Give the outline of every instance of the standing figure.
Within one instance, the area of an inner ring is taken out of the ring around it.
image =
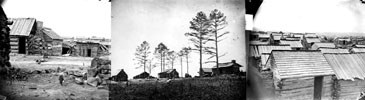
[[[59,77],[59,81],[61,85],[62,86],[63,86],[64,76],[63,72]]]

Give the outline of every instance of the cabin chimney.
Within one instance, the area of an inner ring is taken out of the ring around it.
[[[232,60],[231,62],[235,64],[236,62],[236,60]]]

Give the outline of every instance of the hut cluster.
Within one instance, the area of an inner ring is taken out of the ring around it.
[[[212,68],[202,68],[203,76],[201,77],[210,77],[220,75],[245,75],[245,72],[241,72],[239,68],[243,66],[239,64],[234,60],[230,61],[232,62],[219,63],[218,66],[219,66],[217,69],[217,66],[213,66]],[[166,69],[165,71],[158,73],[158,78],[166,78],[168,79],[179,78],[179,74],[177,70],[175,69]],[[117,81],[128,81],[128,76],[126,72],[122,69],[121,69],[117,75],[112,76],[112,80]],[[148,79],[157,78],[150,75],[150,74],[146,72],[142,72],[142,73],[137,75],[132,78],[135,79]],[[190,78],[192,77],[188,74],[185,74],[185,78]],[[217,74],[218,73],[220,74]]]
[[[266,89],[279,100],[292,99],[301,99],[305,100],[310,99],[324,99],[347,100],[356,100],[362,97],[365,90],[365,37],[333,37],[319,36],[314,33],[297,33],[277,32],[245,31],[250,34],[250,41],[249,46],[250,50],[249,61],[251,66],[260,72],[262,78]]]
[[[69,55],[76,56],[95,57],[101,54],[108,54],[110,47],[110,40],[106,39],[98,38],[89,38],[85,39],[75,38],[63,38],[50,28],[44,27],[42,21],[39,21],[34,18],[10,18],[14,23],[8,27],[12,30],[10,32],[10,36],[11,54],[37,54],[54,56]]]

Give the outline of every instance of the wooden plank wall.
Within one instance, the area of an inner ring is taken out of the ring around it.
[[[338,94],[337,100],[355,100],[360,96],[360,92],[365,91],[365,80],[357,80],[353,81],[347,80],[349,81],[341,80],[334,80],[339,83],[338,84],[339,86],[334,90],[337,90]]]
[[[264,86],[265,89],[269,91],[269,93],[268,91],[269,95],[274,95],[275,93],[274,89],[275,90],[274,86],[273,73],[270,71],[263,71],[262,73],[261,71],[261,75]]]
[[[50,43],[52,43],[52,47],[51,54],[53,56],[58,56],[62,55],[62,41],[58,40],[54,40]]]
[[[80,56],[87,57],[87,50],[90,49],[91,49],[91,57],[96,57],[98,54],[99,44],[77,44],[76,48],[75,46],[75,50],[76,52],[72,55],[75,56]],[[62,48],[61,49],[62,51]]]
[[[314,88],[314,77],[305,77],[301,78],[295,78],[280,80],[281,81],[276,80],[275,83],[275,94],[277,99],[280,100],[313,100]],[[331,92],[332,80],[332,76],[324,76],[323,80],[322,93],[322,100],[330,100],[331,98]]]

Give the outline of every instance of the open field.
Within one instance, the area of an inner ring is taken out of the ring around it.
[[[92,58],[80,57],[56,57],[52,56],[45,62],[40,63],[42,64],[37,64],[35,60],[43,57],[41,56],[28,56],[18,55],[16,56],[11,56],[11,63],[14,68],[19,68],[22,75],[27,76],[26,80],[15,80],[11,81],[9,80],[1,81],[0,95],[4,95],[11,100],[54,100],[61,99],[59,100],[72,99],[81,99],[92,100],[90,99],[99,100],[104,100],[109,98],[109,93],[107,89],[100,89],[85,84],[81,85],[75,83],[73,77],[70,75],[65,76],[64,86],[61,86],[58,79],[60,72],[56,71],[58,67],[63,70],[63,72],[71,71],[86,72],[87,67],[90,66]]]
[[[169,80],[163,79],[158,80],[154,79],[148,80],[132,80],[129,82],[117,83],[109,85],[110,91],[110,95],[112,100],[125,100],[129,99],[136,100],[245,100],[246,96],[245,88],[246,84],[245,82],[245,78],[231,77],[224,77],[226,78],[218,77],[211,78],[199,78],[177,79]]]

